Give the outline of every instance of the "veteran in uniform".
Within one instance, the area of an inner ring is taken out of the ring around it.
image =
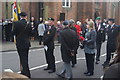
[[[96,39],[97,50],[96,59],[96,64],[99,64],[100,59],[101,47],[103,42],[105,42],[105,27],[102,22],[101,19],[101,17],[97,17],[96,20],[95,25],[95,29],[97,34]]]
[[[54,19],[52,18],[48,18],[48,24],[47,28],[44,33],[43,38],[43,42],[45,51],[46,61],[48,65],[47,68],[43,69],[45,70],[49,70],[48,73],[54,73],[56,70],[55,63],[54,50],[55,46],[54,48],[54,39],[56,32],[56,28],[54,26]]]
[[[106,52],[107,50],[106,60],[103,65],[103,67],[105,67],[109,65],[112,55],[112,52],[113,54],[116,50],[117,38],[119,32],[119,28],[118,25],[115,24],[115,19],[111,18],[108,20],[109,25],[107,29],[107,33],[108,37],[107,42],[107,48]]]

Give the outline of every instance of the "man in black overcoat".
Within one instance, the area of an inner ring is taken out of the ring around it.
[[[72,79],[72,71],[70,63],[72,61],[72,57],[76,55],[76,53],[75,53],[78,48],[79,44],[79,42],[76,32],[68,27],[68,23],[70,22],[67,21],[65,21],[63,22],[64,28],[60,33],[60,37],[61,47],[61,53],[62,59],[64,63],[63,69],[61,71],[58,75],[58,76],[62,77],[63,75],[64,77],[66,72],[66,77],[68,80],[70,80]]]
[[[30,24],[27,24],[26,18],[27,20],[27,14],[25,12],[21,12],[20,14],[21,20],[18,21],[14,23],[13,33],[16,37],[16,46],[20,60],[21,66],[22,64],[22,69],[21,74],[22,74],[30,78],[31,77],[28,63],[28,56],[30,44],[29,38],[31,33],[31,29],[32,31]]]

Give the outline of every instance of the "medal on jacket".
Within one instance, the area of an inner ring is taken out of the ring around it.
[[[50,34],[49,30],[47,33],[48,34]]]
[[[114,31],[114,27],[112,27],[112,33]]]
[[[100,32],[103,33],[103,31]]]
[[[113,34],[113,30],[112,28],[112,32]]]

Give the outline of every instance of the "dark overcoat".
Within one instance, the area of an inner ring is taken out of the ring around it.
[[[68,62],[69,64],[71,60],[72,61],[71,57],[72,58],[71,54],[71,51],[76,51],[77,50],[79,45],[79,41],[77,35],[75,31],[67,27],[63,29],[60,33],[60,37],[61,41],[60,39],[61,43],[61,53],[63,62]],[[72,52],[74,55],[75,53],[76,52]]]

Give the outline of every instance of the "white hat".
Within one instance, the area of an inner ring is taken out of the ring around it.
[[[58,21],[57,20],[57,24],[60,24],[62,22]]]
[[[81,25],[81,22],[79,21],[78,20],[76,24],[78,25]]]

